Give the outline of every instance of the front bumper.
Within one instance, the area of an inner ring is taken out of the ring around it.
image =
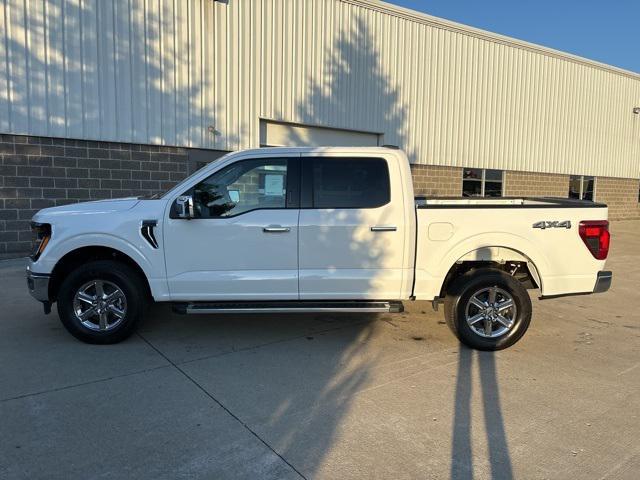
[[[597,275],[596,283],[594,288],[593,293],[600,293],[608,291],[611,285],[612,281],[612,271],[600,271]]]
[[[47,303],[50,301],[49,296],[49,288],[50,274],[45,274],[35,273],[27,269],[26,275],[29,292],[36,300]]]

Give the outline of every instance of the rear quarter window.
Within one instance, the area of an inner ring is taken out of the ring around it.
[[[386,160],[379,158],[343,158],[322,157],[313,159],[312,173],[313,207],[323,209],[337,209],[341,208],[362,209],[380,207],[390,202],[390,183],[388,166]]]

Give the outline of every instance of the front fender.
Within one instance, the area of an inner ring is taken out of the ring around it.
[[[140,267],[147,279],[154,299],[161,300],[168,297],[168,290],[163,269],[164,265],[161,252],[154,250],[148,253],[144,250],[126,239],[107,233],[84,233],[64,238],[50,243],[41,258],[31,264],[31,270],[40,273],[51,273],[59,261],[66,255],[76,250],[87,247],[106,247],[120,252],[128,256]],[[150,258],[152,254],[156,258]]]
[[[52,245],[52,249],[47,256],[55,257],[59,260],[67,254],[75,250],[86,247],[105,247],[117,250],[129,256],[137,263],[147,276],[151,276],[154,272],[154,268],[149,258],[138,248],[130,242],[124,239],[114,235],[105,233],[84,233],[74,236],[65,238],[63,242]]]

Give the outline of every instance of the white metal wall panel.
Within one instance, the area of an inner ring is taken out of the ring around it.
[[[7,20],[7,9],[4,0],[0,1],[0,131],[8,132],[11,128],[10,114],[9,91],[11,90],[9,66],[8,63],[8,52],[6,47],[8,42],[9,27],[10,23]]]
[[[465,28],[452,28],[445,22],[437,23],[426,17],[407,18],[405,10],[378,3],[355,0],[321,0],[305,3],[308,13],[300,12],[296,2],[263,0],[267,10],[283,19],[281,25],[274,21],[265,41],[277,53],[284,51],[286,58],[264,63],[262,117],[279,121],[383,132],[384,142],[403,146],[413,162],[439,165],[468,166],[549,172],[638,177],[640,173],[640,118],[631,109],[640,104],[640,76],[546,49]],[[296,56],[297,45],[313,45],[315,52],[301,59]],[[292,46],[289,31],[296,25],[304,25],[302,37]],[[314,73],[301,76],[291,66],[301,65],[304,71]]]
[[[103,94],[100,90],[100,79],[101,73],[98,61],[98,29],[96,7],[98,0],[82,0],[81,7],[81,22],[80,27],[81,33],[82,51],[79,63],[81,71],[82,81],[81,97],[77,98],[78,92],[72,91],[65,83],[65,93],[82,102],[83,106],[83,116],[82,121],[83,131],[82,138],[110,140],[105,131],[101,127],[101,98]],[[59,111],[50,111],[48,115],[60,115]],[[27,133],[38,134],[39,132],[32,131]],[[58,21],[52,18],[51,22]]]
[[[487,167],[517,170],[636,177],[640,174],[640,115],[631,114],[633,106],[640,106],[640,76],[548,49],[419,14],[380,2],[361,0],[230,0],[226,3],[207,0],[0,0],[0,132],[235,150],[260,145],[260,119],[382,133],[384,143],[402,146],[414,162],[438,165]]]

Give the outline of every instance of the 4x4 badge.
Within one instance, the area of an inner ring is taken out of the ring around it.
[[[532,227],[541,229],[556,228],[562,228],[571,229],[571,222],[568,220],[565,221],[541,221],[534,223]]]

